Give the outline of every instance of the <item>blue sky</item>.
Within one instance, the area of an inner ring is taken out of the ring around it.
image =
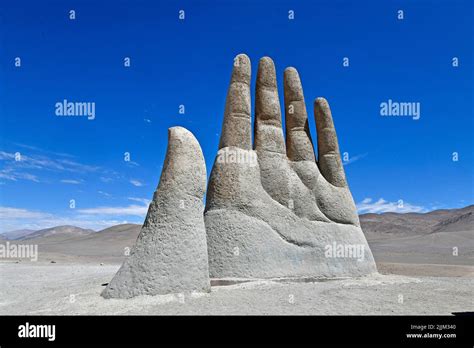
[[[427,211],[439,208],[453,208],[473,204],[473,14],[471,1],[236,1],[26,1],[2,1],[0,8],[0,226],[0,232],[20,228],[41,228],[69,224],[97,229],[124,222],[142,222],[150,199],[158,182],[166,149],[168,127],[179,125],[190,129],[201,143],[209,172],[215,157],[222,123],[224,104],[234,56],[244,52],[251,58],[254,84],[259,57],[268,55],[275,61],[281,98],[283,71],[287,66],[296,66],[302,79],[312,134],[316,138],[311,102],[318,96],[325,96],[331,105],[341,150],[350,154],[345,169],[354,198],[361,212],[405,211]],[[59,117],[55,115],[55,104],[64,100],[96,103],[95,120],[84,117]],[[420,103],[420,118],[380,116],[380,103],[389,101]],[[131,67],[124,67],[124,57],[131,57]],[[178,19],[179,10],[185,10],[185,20]],[[69,19],[69,10],[75,10],[76,19]],[[15,67],[15,57],[21,58],[21,67]],[[349,67],[343,67],[343,57],[349,58]],[[179,114],[179,105],[185,105],[185,114]],[[125,152],[130,153],[131,162],[124,161]],[[404,20],[397,19],[399,10],[403,10]],[[458,57],[459,66],[453,67],[453,57]],[[294,10],[294,20],[287,18],[290,10]],[[458,153],[459,161],[453,161],[453,152]],[[75,200],[75,209],[70,208],[70,199]],[[14,161],[18,151],[22,161]]]

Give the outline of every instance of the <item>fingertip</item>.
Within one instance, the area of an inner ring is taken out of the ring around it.
[[[259,62],[257,77],[257,84],[270,87],[276,87],[276,71],[275,66],[273,61],[270,57],[266,56],[260,59]]]
[[[198,141],[192,132],[185,128],[180,126],[175,126],[168,129],[168,143],[173,147],[180,148],[184,148],[189,147],[187,148],[201,149]]]
[[[239,53],[241,54],[236,55],[234,59],[234,60],[238,60],[243,62],[250,63],[250,60],[248,56],[244,53]]]
[[[232,74],[232,82],[241,82],[250,85],[251,73],[251,65],[249,57],[245,54],[238,54],[234,59]]]
[[[316,120],[316,126],[321,128],[322,129],[328,127],[333,127],[332,123],[332,118],[331,111],[329,105],[329,104],[326,99],[322,97],[319,97],[315,99],[314,104],[314,109]]]
[[[314,100],[314,106],[324,110],[325,109],[329,109],[329,105],[327,101],[324,97],[319,97]]]
[[[297,70],[293,67],[287,67],[284,72],[284,87],[285,97],[289,101],[295,101],[303,99],[303,93],[301,81]]]
[[[298,72],[295,67],[290,66],[290,67],[285,68],[284,72],[284,76],[288,78],[297,77],[299,77]]]
[[[265,57],[261,57],[259,61],[260,64],[265,64],[274,65],[274,63],[271,57],[267,56],[263,56]]]

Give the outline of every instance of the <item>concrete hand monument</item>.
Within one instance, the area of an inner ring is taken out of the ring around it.
[[[252,146],[251,124],[250,59],[242,54],[235,58],[225,109],[219,148],[207,189],[205,212],[202,201],[206,187],[206,171],[204,159],[198,142],[190,132],[180,127],[170,128],[168,149],[159,185],[155,193],[142,229],[131,254],[102,294],[106,298],[126,298],[144,294],[151,295],[195,291],[205,292],[210,290],[209,276],[215,278],[338,277],[359,276],[376,272],[375,262],[360,225],[355,205],[347,183],[339,151],[338,142],[330,109],[326,99],[318,98],[313,102],[317,133],[317,159],[313,146],[300,77],[294,68],[287,68],[284,73],[285,137],[283,132],[274,61],[267,57],[261,58],[258,69],[255,96],[254,142]]]
[[[356,208],[347,183],[339,151],[337,138],[329,106],[325,99],[319,98],[314,101],[314,112],[316,121],[318,156],[316,160],[310,133],[302,87],[298,72],[293,68],[286,68],[284,75],[284,89],[286,141],[283,132],[274,61],[267,57],[260,59],[257,76],[255,98],[254,143],[252,147],[251,124],[251,94],[250,90],[251,68],[249,58],[241,53],[235,60],[226,102],[223,124],[218,153],[211,174],[206,197],[205,219],[211,277],[269,278],[278,277],[334,277],[357,276],[376,272],[375,262],[360,226]]]

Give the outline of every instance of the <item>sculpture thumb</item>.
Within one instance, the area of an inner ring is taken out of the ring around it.
[[[169,128],[169,135],[167,152],[160,181],[151,203],[143,226],[131,253],[101,295],[106,298],[128,298],[140,295],[151,295],[190,292],[209,292],[210,288],[206,236],[203,215],[203,198],[206,188],[206,170],[204,158],[199,143],[191,132],[181,127]]]

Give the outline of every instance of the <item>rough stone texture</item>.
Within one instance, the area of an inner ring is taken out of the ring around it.
[[[213,167],[207,193],[205,219],[208,246],[210,275],[217,278],[227,277],[260,278],[308,276],[315,277],[339,277],[369,274],[377,271],[373,257],[360,226],[354,202],[347,184],[339,152],[337,138],[328,104],[322,97],[315,100],[315,108],[318,136],[318,163],[315,159],[300,79],[295,68],[289,68],[285,70],[284,84],[286,128],[286,145],[284,140],[274,64],[270,58],[264,57],[260,61],[256,87],[255,118],[255,150],[249,149],[248,136],[242,137],[242,130],[251,129],[250,117],[229,117],[229,104],[235,110],[250,110],[250,98],[232,92],[236,76],[245,76],[247,82],[250,78],[250,63],[246,55],[240,55],[235,59],[246,63],[234,65],[227,101],[222,135],[217,159],[222,158],[223,152],[233,152],[238,159],[258,158],[258,161],[216,160]],[[365,253],[363,260],[353,257],[326,257],[326,246],[335,244],[345,246],[363,245]],[[249,84],[245,84],[245,96]]]
[[[234,69],[232,73],[231,81],[229,85],[225,107],[224,120],[219,148],[238,145],[243,148],[251,149],[252,143],[251,139],[250,108],[250,75],[251,77],[250,60],[246,55],[242,54],[235,57],[234,62]]]
[[[128,298],[139,295],[150,295],[189,292],[209,292],[210,288],[205,228],[203,217],[203,198],[206,187],[206,168],[201,148],[192,133],[181,127],[169,128],[168,148],[159,184],[149,208],[144,224],[130,255],[101,295],[106,298]]]

